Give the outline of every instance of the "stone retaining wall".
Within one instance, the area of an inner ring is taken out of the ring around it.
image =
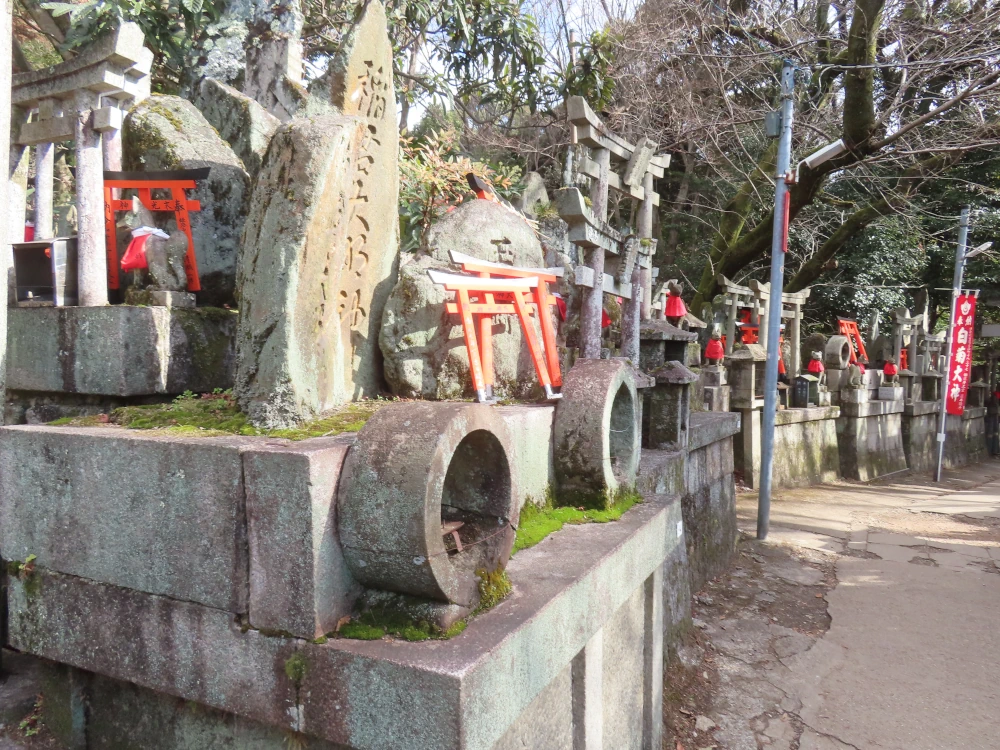
[[[773,487],[796,487],[834,481],[841,475],[835,419],[840,415],[839,407],[811,407],[807,408],[781,410],[776,413],[773,476]],[[735,465],[746,487],[759,488],[761,431],[761,410],[741,409],[741,432],[734,440]]]
[[[737,536],[733,450],[733,434],[739,430],[739,422],[732,413],[703,412],[691,414],[689,446],[684,474],[684,491],[682,503],[686,534],[686,545],[690,570],[692,591],[699,591],[707,581],[724,571],[728,567],[735,552]]]
[[[646,499],[614,523],[568,526],[511,558],[507,568],[515,592],[448,642],[320,640],[350,608],[359,589],[343,561],[338,533],[337,485],[355,436],[291,441],[262,438],[190,438],[108,428],[10,427],[0,429],[0,553],[10,561],[36,555],[34,573],[9,579],[9,645],[54,662],[45,708],[56,733],[69,743],[83,736],[94,748],[125,740],[135,746],[195,749],[217,742],[264,750],[292,730],[318,748],[486,748],[660,747],[663,657],[690,622],[690,592],[724,566],[736,543],[731,436],[739,428],[736,414],[707,414],[693,421],[688,452],[646,451],[638,482]],[[501,407],[496,410],[519,440],[509,457],[516,467],[518,502],[544,495],[552,480],[552,407]]]
[[[140,729],[149,736],[178,737],[179,725],[203,722],[186,707],[180,716],[168,710],[179,698],[222,711],[211,724],[211,732],[235,743],[244,724],[226,715],[245,716],[250,737],[275,736],[264,725],[300,732],[352,748],[470,748],[573,747],[574,731],[595,732],[606,747],[659,747],[664,628],[663,565],[680,542],[681,513],[679,500],[652,496],[616,523],[569,527],[513,557],[508,569],[517,593],[471,623],[462,635],[447,643],[332,640],[323,644],[242,628],[230,612],[39,569],[27,581],[11,580],[10,643],[17,648],[72,667],[86,694],[91,672],[104,676],[93,683],[99,695],[110,695],[148,719]],[[106,710],[104,721],[125,732],[120,714]],[[577,709],[588,717],[583,727],[573,725]],[[169,747],[194,747],[178,739]]]
[[[864,481],[907,470],[907,462],[903,444],[902,417],[904,406],[903,401],[870,401],[862,403],[844,403],[841,407],[841,416],[837,421],[837,435],[840,455],[841,471],[844,477]]]

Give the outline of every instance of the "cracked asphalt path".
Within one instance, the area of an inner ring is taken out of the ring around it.
[[[670,750],[717,748],[729,750],[828,750],[882,748],[897,750],[1000,749],[1000,626],[1000,463],[993,461],[949,473],[943,486],[922,475],[880,485],[840,484],[780,492],[772,505],[772,532],[765,544],[745,537],[736,565],[695,597],[696,630],[689,644],[680,649],[669,670],[667,716]],[[755,526],[756,495],[739,498],[741,528],[750,533]]]

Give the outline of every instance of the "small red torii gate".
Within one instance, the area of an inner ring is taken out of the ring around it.
[[[189,213],[200,210],[200,201],[187,199],[186,190],[194,189],[199,181],[207,178],[211,168],[206,167],[197,169],[150,172],[104,172],[104,197],[108,278],[108,289],[120,289],[117,249],[117,235],[115,214],[120,211],[132,211],[132,199],[114,199],[114,190],[135,189],[142,204],[149,211],[170,211],[174,213],[178,228],[184,232],[188,240],[188,247],[184,262],[189,292],[197,292],[201,290]],[[170,190],[171,199],[153,199],[152,190]]]

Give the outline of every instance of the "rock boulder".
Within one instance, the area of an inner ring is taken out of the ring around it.
[[[427,274],[429,268],[459,273],[459,268],[450,263],[449,250],[455,250],[485,260],[529,267],[543,267],[542,247],[530,226],[517,214],[491,201],[475,200],[461,206],[443,218],[427,232],[425,244],[416,258],[400,267],[399,281],[391,293],[383,314],[380,338],[386,380],[396,395],[412,398],[451,399],[472,394],[468,355],[462,327],[457,317],[446,313],[447,294],[443,288],[432,283]],[[527,398],[538,389],[537,379],[529,352],[516,315],[497,315],[493,323],[494,391],[498,397]]]
[[[208,122],[213,126],[241,160],[252,179],[256,177],[271,139],[281,123],[279,119],[271,114],[255,100],[217,80],[206,78],[201,82],[196,103]]]
[[[188,192],[188,198],[200,201],[200,211],[191,213],[192,232],[202,290],[199,300],[201,304],[218,306],[235,303],[236,264],[250,187],[250,178],[240,159],[193,104],[179,97],[156,95],[140,103],[126,117],[124,129],[124,166],[127,171],[157,171],[211,167],[208,178],[201,181],[196,189]],[[163,227],[175,232],[176,227],[172,219]],[[165,221],[169,213],[157,221]]]

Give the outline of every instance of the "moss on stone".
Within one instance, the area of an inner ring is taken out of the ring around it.
[[[100,426],[108,423],[107,415],[87,415],[89,416],[69,417],[60,418],[48,423],[53,426],[68,426],[87,427]]]
[[[36,574],[35,567],[36,555],[31,554],[26,557],[24,561],[11,561],[7,563],[7,572],[10,577],[19,579],[21,583],[26,596],[30,598],[34,596],[39,592],[41,584],[41,576]]]
[[[480,602],[476,610],[476,614],[489,610],[511,593],[513,586],[505,570],[499,567],[493,571],[477,570],[476,574],[480,579],[478,586],[480,595]]]
[[[558,505],[552,493],[547,491],[546,502],[539,506],[527,500],[521,511],[512,554],[536,545],[549,535],[559,530],[566,524],[595,523],[604,523],[618,520],[630,509],[642,501],[641,495],[633,488],[619,488],[619,490],[605,495],[604,508],[589,508]]]
[[[204,319],[216,322],[225,322],[231,320],[235,324],[236,312],[227,308],[207,308],[176,309],[173,314],[184,333],[194,372],[222,372],[226,370],[226,359],[232,352],[229,331],[221,327],[205,326]]]
[[[470,619],[489,610],[506,597],[512,591],[512,584],[505,571],[499,568],[491,572],[483,570],[475,571],[479,579],[480,603],[472,614],[444,628],[426,619],[419,619],[399,607],[378,605],[371,607],[341,626],[335,635],[341,638],[364,640],[377,640],[388,636],[412,642],[431,640],[447,640],[464,632]],[[420,600],[411,597],[415,602]]]
[[[382,628],[353,620],[343,625],[338,633],[340,637],[349,639],[364,640],[380,640],[386,635],[386,631]]]
[[[285,661],[284,669],[287,677],[297,686],[301,685],[306,675],[307,669],[307,664],[305,656],[300,652],[295,652]]]
[[[184,128],[183,121],[168,107],[158,101],[160,97],[152,95],[146,109],[149,114],[158,114],[168,121],[178,132],[182,132]]]
[[[292,428],[273,430],[264,430],[254,427],[240,410],[231,391],[217,391],[210,394],[195,394],[187,392],[168,403],[120,407],[111,412],[110,419],[105,415],[64,418],[53,421],[51,425],[84,426],[98,426],[108,423],[129,429],[146,430],[154,429],[179,436],[202,437],[229,435],[262,436],[299,440],[359,431],[376,411],[389,402],[385,401],[367,401],[350,403],[330,413]]]
[[[414,621],[403,614],[386,608],[367,610],[341,627],[337,635],[343,638],[366,640],[378,640],[388,635],[414,642],[444,637],[446,631],[442,631],[426,620]]]

